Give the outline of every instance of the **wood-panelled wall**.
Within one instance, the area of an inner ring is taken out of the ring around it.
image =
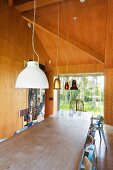
[[[19,118],[19,109],[24,108],[26,108],[26,90],[19,90],[15,89],[15,84],[16,78],[19,72],[22,68],[22,63],[19,62],[13,59],[9,58],[5,56],[0,56],[0,97],[1,95],[0,100],[0,138],[3,138],[11,136],[15,131],[21,128],[22,128],[22,118]]]
[[[111,69],[105,69],[105,74],[104,72],[105,76],[105,80],[104,85],[105,85],[104,90],[104,110],[105,116],[104,114],[105,118],[105,123],[108,124],[113,125],[113,68]]]
[[[27,59],[28,56],[28,59],[31,53],[32,55],[30,41],[30,31],[27,27],[26,23],[22,20],[17,12],[9,8],[4,4],[0,4],[0,138],[3,138],[11,136],[15,131],[21,128],[22,128],[22,118],[19,118],[19,112],[18,114],[19,109],[26,108],[26,92],[25,90],[21,90],[15,89],[15,84],[18,73],[22,70],[23,66],[23,61]]]
[[[113,68],[113,0],[108,0],[107,15],[107,21],[106,26],[107,24],[106,31],[106,39],[105,54],[105,68]]]
[[[53,73],[48,73],[47,76],[49,83],[49,89],[46,90],[46,94],[45,107],[45,114],[46,112],[45,117],[46,118],[52,114],[53,114],[53,80],[54,76]]]
[[[104,96],[104,107],[105,123],[106,123],[110,125],[113,125],[113,0],[108,0],[107,13],[107,19],[106,36],[105,53],[105,71],[104,69],[105,80],[104,85],[105,83]]]
[[[15,10],[10,8],[7,4],[4,4],[0,3],[0,138],[3,138],[11,136],[15,131],[21,128],[22,128],[22,118],[19,117],[18,111],[27,107],[27,92],[28,91],[24,90],[15,89],[15,84],[17,76],[24,66],[24,60],[31,59],[32,59],[32,55],[31,36],[31,31],[28,27],[26,22],[21,18],[19,13]],[[43,63],[41,59],[40,57],[41,64],[42,63]]]

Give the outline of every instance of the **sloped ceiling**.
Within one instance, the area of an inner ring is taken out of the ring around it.
[[[105,59],[105,42],[106,38],[107,10],[107,0],[87,0],[83,3],[80,2],[80,0],[62,0],[64,1],[59,0],[59,21],[58,18],[58,0],[37,0],[36,6],[37,6],[36,14],[36,18],[35,29],[41,43],[47,54],[46,57],[46,62],[52,61],[53,66],[57,65],[58,66],[64,66],[68,64],[70,65],[75,64],[73,65],[80,64],[85,64],[104,63]],[[14,0],[13,3],[14,6],[27,21],[32,23],[33,19],[33,1],[24,0],[18,1],[19,0]],[[58,21],[59,23],[59,38],[58,35]],[[57,56],[57,50],[59,54]]]
[[[89,63],[90,64],[95,63],[99,63],[91,57],[89,53],[87,53],[83,50],[73,45],[69,42],[61,38],[57,38],[59,37],[55,35],[56,34],[50,32],[45,29],[44,30],[41,26],[37,26],[36,31],[43,45],[47,52],[50,57],[51,60],[55,67],[56,66],[63,66],[68,64],[70,65],[85,64]]]

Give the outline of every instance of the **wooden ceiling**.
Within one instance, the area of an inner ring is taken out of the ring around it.
[[[52,65],[63,66],[81,64],[85,64],[104,63],[105,59],[105,46],[106,36],[107,14],[107,0],[87,0],[83,3],[80,2],[80,0],[36,0],[36,4],[37,8],[36,13],[36,18],[35,29],[39,40],[45,50],[47,54],[46,59],[46,65],[51,60]],[[9,0],[8,2],[10,6],[12,6],[18,10],[23,18],[28,22],[33,23],[33,1],[29,0]],[[58,1],[59,3],[59,21],[58,18]],[[59,22],[59,37],[58,34],[58,20]],[[59,54],[57,57],[57,50]],[[58,46],[59,43],[59,48]]]

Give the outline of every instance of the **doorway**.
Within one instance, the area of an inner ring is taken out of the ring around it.
[[[93,116],[101,115],[104,116],[104,75],[102,74],[86,74],[82,75],[60,75],[61,85],[61,90],[60,90],[58,99],[59,103],[59,110],[68,111],[70,108],[70,102],[75,99],[75,100],[78,99],[82,100],[84,103],[84,111],[87,112],[91,112]],[[65,82],[69,81],[68,82],[70,88],[72,85],[72,80],[76,80],[77,85],[78,89],[77,91],[75,90],[65,90]]]

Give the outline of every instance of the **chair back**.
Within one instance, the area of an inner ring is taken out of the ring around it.
[[[104,124],[104,120],[103,116],[98,115],[97,117],[98,119],[98,126],[102,127],[102,129]]]
[[[78,111],[84,111],[84,102],[82,100],[78,99],[74,100],[76,99],[70,101],[70,109],[72,109]]]
[[[84,102],[82,100],[78,99],[76,101],[76,111],[84,111]]]

